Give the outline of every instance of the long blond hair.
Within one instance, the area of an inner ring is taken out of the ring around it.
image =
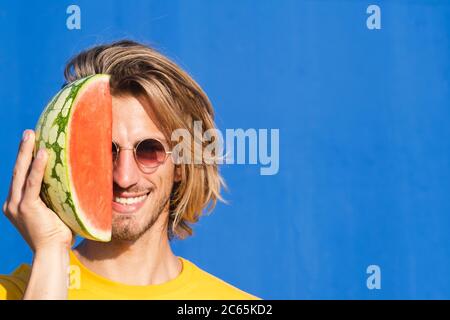
[[[166,57],[151,47],[129,40],[124,40],[116,42],[93,47],[78,54],[67,63],[64,73],[66,80],[70,82],[94,74],[104,73],[111,75],[110,82],[112,95],[131,94],[140,95],[147,99],[153,107],[151,111],[156,120],[157,125],[173,148],[171,135],[174,130],[181,128],[188,130],[193,138],[191,146],[195,144],[204,146],[199,135],[194,132],[194,121],[201,121],[203,132],[210,129],[215,129],[213,108],[207,96],[198,84],[182,69]],[[225,186],[222,178],[219,173],[217,163],[196,162],[180,164],[181,181],[175,183],[171,194],[168,224],[168,235],[170,240],[174,237],[182,239],[193,234],[191,224],[195,223],[203,213],[209,212],[215,207],[217,200],[222,200],[220,193],[221,188]]]

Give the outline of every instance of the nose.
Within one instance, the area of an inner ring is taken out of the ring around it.
[[[139,177],[139,168],[134,158],[134,154],[133,150],[126,149],[124,150],[120,150],[118,157],[114,165],[113,171],[113,175],[114,181],[120,188],[126,189],[138,183]]]

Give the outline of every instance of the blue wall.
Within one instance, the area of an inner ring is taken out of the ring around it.
[[[23,129],[34,127],[42,108],[63,82],[62,69],[68,58],[87,46],[126,37],[153,44],[180,64],[203,86],[215,106],[219,128],[280,128],[280,169],[277,175],[261,176],[257,165],[225,165],[222,171],[231,191],[224,196],[230,201],[199,222],[194,238],[173,244],[175,252],[193,261],[208,271],[245,290],[267,299],[354,298],[368,299],[413,298],[450,298],[450,97],[449,93],[450,59],[450,0],[381,1],[320,0],[312,1],[203,0],[175,1],[42,1],[2,1],[0,5],[0,99],[1,133],[0,197],[6,197],[18,143]],[[30,251],[3,215],[0,219],[0,273],[11,272],[19,263],[32,260]],[[66,8],[73,2],[81,7],[81,30],[68,30]],[[366,9],[372,3],[381,7],[381,30],[368,30]],[[366,268],[373,264],[381,266],[381,290],[368,290]]]

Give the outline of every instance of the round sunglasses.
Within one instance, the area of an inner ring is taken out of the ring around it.
[[[113,140],[112,145],[113,165],[115,165],[118,159],[121,150],[133,150],[134,154],[135,160],[144,172],[149,172],[155,169],[166,161],[167,157],[171,154],[171,151],[167,151],[163,143],[158,140],[153,138],[149,138],[137,142],[133,148],[125,148],[120,146],[115,142]]]

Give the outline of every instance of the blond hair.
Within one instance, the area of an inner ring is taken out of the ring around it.
[[[202,136],[195,136],[194,121],[201,121],[203,132],[210,129],[215,129],[213,108],[207,96],[196,82],[184,71],[174,63],[151,47],[130,40],[123,40],[109,44],[96,46],[80,53],[74,57],[67,63],[64,74],[67,81],[71,82],[89,75],[102,73],[111,75],[110,86],[112,95],[131,94],[140,95],[147,99],[153,107],[150,114],[155,117],[157,125],[172,148],[171,134],[175,130],[180,128],[187,129],[193,138],[191,145],[200,144],[204,147],[201,141]],[[222,200],[220,193],[221,187],[225,186],[222,178],[219,173],[217,163],[207,163],[198,161],[180,165],[181,180],[174,183],[170,199],[168,226],[168,239],[175,237],[182,239],[193,234],[191,224],[195,223],[204,212],[210,212],[215,207],[217,200]]]

